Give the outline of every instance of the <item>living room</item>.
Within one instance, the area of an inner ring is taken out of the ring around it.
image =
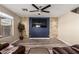
[[[75,10],[75,9],[79,7],[79,4],[1,4],[0,7],[0,27],[1,25],[0,30],[1,28],[0,33],[0,43],[8,43],[15,46],[19,46],[21,45],[25,47],[26,51],[25,53],[27,54],[32,48],[41,47],[41,48],[43,47],[47,49],[48,49],[48,50],[51,54],[53,53],[52,50],[53,47],[65,47],[74,45],[79,43],[78,28],[79,20],[78,20],[79,18],[78,9],[77,9],[77,13],[76,13],[71,10]],[[21,32],[18,28],[24,28],[25,29]],[[22,27],[21,26],[22,24],[24,26]],[[19,23],[20,23],[20,27],[19,27]],[[5,26],[9,26],[9,28],[7,27]],[[38,54],[40,51],[39,49],[39,51]],[[5,16],[6,15],[8,16]]]

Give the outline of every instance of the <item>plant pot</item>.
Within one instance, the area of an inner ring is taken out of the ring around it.
[[[22,40],[25,38],[22,36],[20,36],[19,39]]]

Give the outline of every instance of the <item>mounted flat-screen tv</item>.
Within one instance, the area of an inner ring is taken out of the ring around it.
[[[43,28],[47,28],[47,20],[43,18],[33,18],[32,21],[33,19],[32,23],[32,27],[35,27],[40,28],[38,27]]]

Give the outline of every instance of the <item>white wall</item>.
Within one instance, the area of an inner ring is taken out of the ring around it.
[[[0,11],[5,13],[14,17],[14,35],[9,37],[4,38],[0,38],[0,43],[5,42],[9,42],[10,43],[16,40],[18,40],[18,36],[19,36],[17,27],[18,25],[19,20],[20,22],[20,17],[18,16],[14,13],[1,5],[0,6]]]
[[[59,39],[70,45],[77,44],[79,44],[79,14],[73,13],[74,12],[70,12],[64,15],[58,19],[58,29],[59,35]]]

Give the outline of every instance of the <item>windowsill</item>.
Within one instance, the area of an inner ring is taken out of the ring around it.
[[[4,37],[0,36],[0,38],[4,39],[7,38],[11,37],[13,36]]]

